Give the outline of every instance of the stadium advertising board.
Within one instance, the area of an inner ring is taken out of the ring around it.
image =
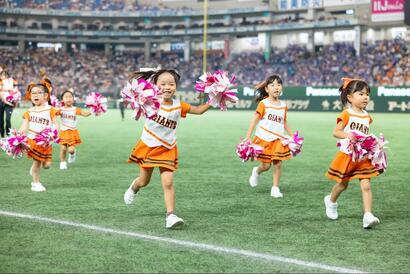
[[[302,9],[306,9],[310,7],[317,8],[323,7],[322,6],[322,1],[324,0],[279,0],[278,3],[278,9],[281,10],[289,10]]]
[[[406,0],[372,0],[372,21],[374,22],[387,21],[403,21],[404,19],[404,1]]]
[[[281,99],[285,101],[289,109],[293,111],[341,111],[343,107],[339,98],[339,94],[338,87],[285,87]],[[371,89],[370,101],[366,110],[377,112],[387,112],[410,113],[410,87],[376,87]],[[256,104],[253,99],[254,91],[251,87],[238,87],[238,96],[239,100],[237,104],[230,104],[229,108],[233,109],[252,110],[256,109]],[[199,104],[200,100],[196,91],[179,91],[176,96],[181,100],[194,104]]]
[[[339,1],[331,0],[323,0],[323,7],[331,7],[342,6],[351,5],[366,4],[370,4],[370,0],[337,0]]]

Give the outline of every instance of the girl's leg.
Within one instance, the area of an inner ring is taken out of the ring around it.
[[[362,193],[363,207],[363,209],[364,213],[371,212],[372,210],[372,194],[370,184],[370,179],[360,179],[360,185]]]
[[[273,163],[274,170],[273,175],[273,186],[275,187],[279,187],[279,181],[281,176],[282,170],[282,161],[278,160],[274,160]]]
[[[175,195],[173,183],[173,171],[170,170],[165,168],[160,167],[161,180],[163,188],[165,204],[167,212],[167,215],[174,212],[175,206]]]
[[[132,185],[132,189],[135,193],[139,191],[139,189],[144,187],[148,185],[150,181],[152,174],[154,168],[148,168],[140,167],[140,170],[139,177],[138,177],[134,180]]]
[[[49,169],[51,166],[52,162],[51,161],[47,161],[42,163],[42,167],[45,169]]]
[[[75,146],[69,146],[68,149],[68,153],[70,154],[74,154],[75,152]]]
[[[261,173],[265,172],[269,170],[271,166],[271,163],[267,163],[261,162],[261,164],[257,167],[256,171],[258,175]]]
[[[37,183],[40,182],[40,174],[41,162],[37,160],[33,160],[33,163],[31,168],[32,178],[33,179],[32,181],[33,183]]]
[[[68,157],[68,163],[74,163],[75,161],[76,156],[75,153],[75,146],[71,145],[70,147],[69,145],[67,149],[69,154]]]
[[[66,160],[67,145],[60,145],[60,162],[65,162]]]
[[[261,163],[258,167],[254,167],[252,170],[252,171],[251,175],[249,179],[249,183],[251,187],[256,187],[258,184],[258,178],[259,174],[266,171],[270,169],[271,163],[267,163],[261,162]]]
[[[363,217],[363,228],[371,228],[379,224],[380,220],[372,214],[372,195],[370,183],[370,179],[360,179],[360,185],[362,193],[363,207],[364,214]]]
[[[341,193],[346,190],[348,186],[348,182],[340,182],[342,183],[337,183],[333,186],[330,197],[330,201],[333,203],[337,203],[336,202]]]

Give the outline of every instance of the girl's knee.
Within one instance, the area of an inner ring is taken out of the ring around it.
[[[270,169],[271,165],[270,163],[262,163],[260,167],[260,168],[262,171],[266,171]]]
[[[51,162],[44,162],[42,166],[44,169],[49,169],[51,166]]]
[[[71,155],[72,154],[75,152],[75,147],[74,146],[70,146],[69,148],[68,146],[68,151]]]
[[[165,179],[167,180],[162,180],[162,183],[163,187],[167,188],[168,189],[172,189],[173,187],[173,180],[171,179]]]
[[[366,179],[362,180],[361,179],[360,184],[361,190],[364,192],[370,191],[371,189],[370,180]]]
[[[282,163],[282,161],[276,160],[278,161],[273,161],[273,164],[275,168],[281,167]]]

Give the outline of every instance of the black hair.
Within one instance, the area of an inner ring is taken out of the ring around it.
[[[71,93],[71,94],[74,98],[74,93],[73,89],[69,88],[70,89],[65,89],[63,93],[61,94],[60,99],[63,100],[64,95],[67,93]]]
[[[353,94],[353,93],[362,91],[364,88],[370,95],[370,88],[368,84],[365,81],[357,79],[349,80],[348,78],[347,83],[346,82],[339,88],[340,96],[341,101],[344,107],[350,103],[348,100],[347,96]]]
[[[41,88],[43,92],[48,94],[48,102],[50,106],[51,104],[51,93],[49,89],[46,84],[42,83],[32,83],[27,87],[26,94],[26,99],[31,98],[31,93],[32,89],[36,87],[37,87]],[[27,97],[28,94],[30,97]]]
[[[5,76],[6,78],[10,77],[10,75],[8,71],[7,70],[3,70],[0,72],[0,76]]]
[[[267,79],[256,86],[255,87],[255,101],[258,103],[268,96],[268,94],[265,89],[268,85],[272,83],[276,80],[278,84],[281,84],[282,86],[283,82],[279,75],[272,75],[267,78]]]
[[[131,74],[128,79],[129,83],[130,82],[134,79],[141,79],[141,78],[152,82],[156,84],[160,75],[164,73],[169,73],[174,77],[176,85],[178,85],[178,83],[181,77],[177,71],[173,69],[162,69],[155,71],[153,70],[142,72],[139,71],[131,73]]]

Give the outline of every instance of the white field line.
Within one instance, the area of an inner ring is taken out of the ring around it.
[[[276,256],[265,253],[259,253],[251,251],[214,245],[208,244],[198,243],[190,241],[179,240],[163,237],[149,235],[135,232],[125,231],[91,225],[56,219],[49,218],[27,214],[0,210],[0,216],[14,217],[32,220],[45,223],[49,223],[62,225],[85,229],[99,232],[117,234],[145,240],[161,242],[208,251],[216,252],[255,258],[269,262],[281,263],[300,266],[334,272],[347,273],[367,273],[360,270],[340,267],[332,266],[319,263],[306,261],[290,258],[280,256]]]

